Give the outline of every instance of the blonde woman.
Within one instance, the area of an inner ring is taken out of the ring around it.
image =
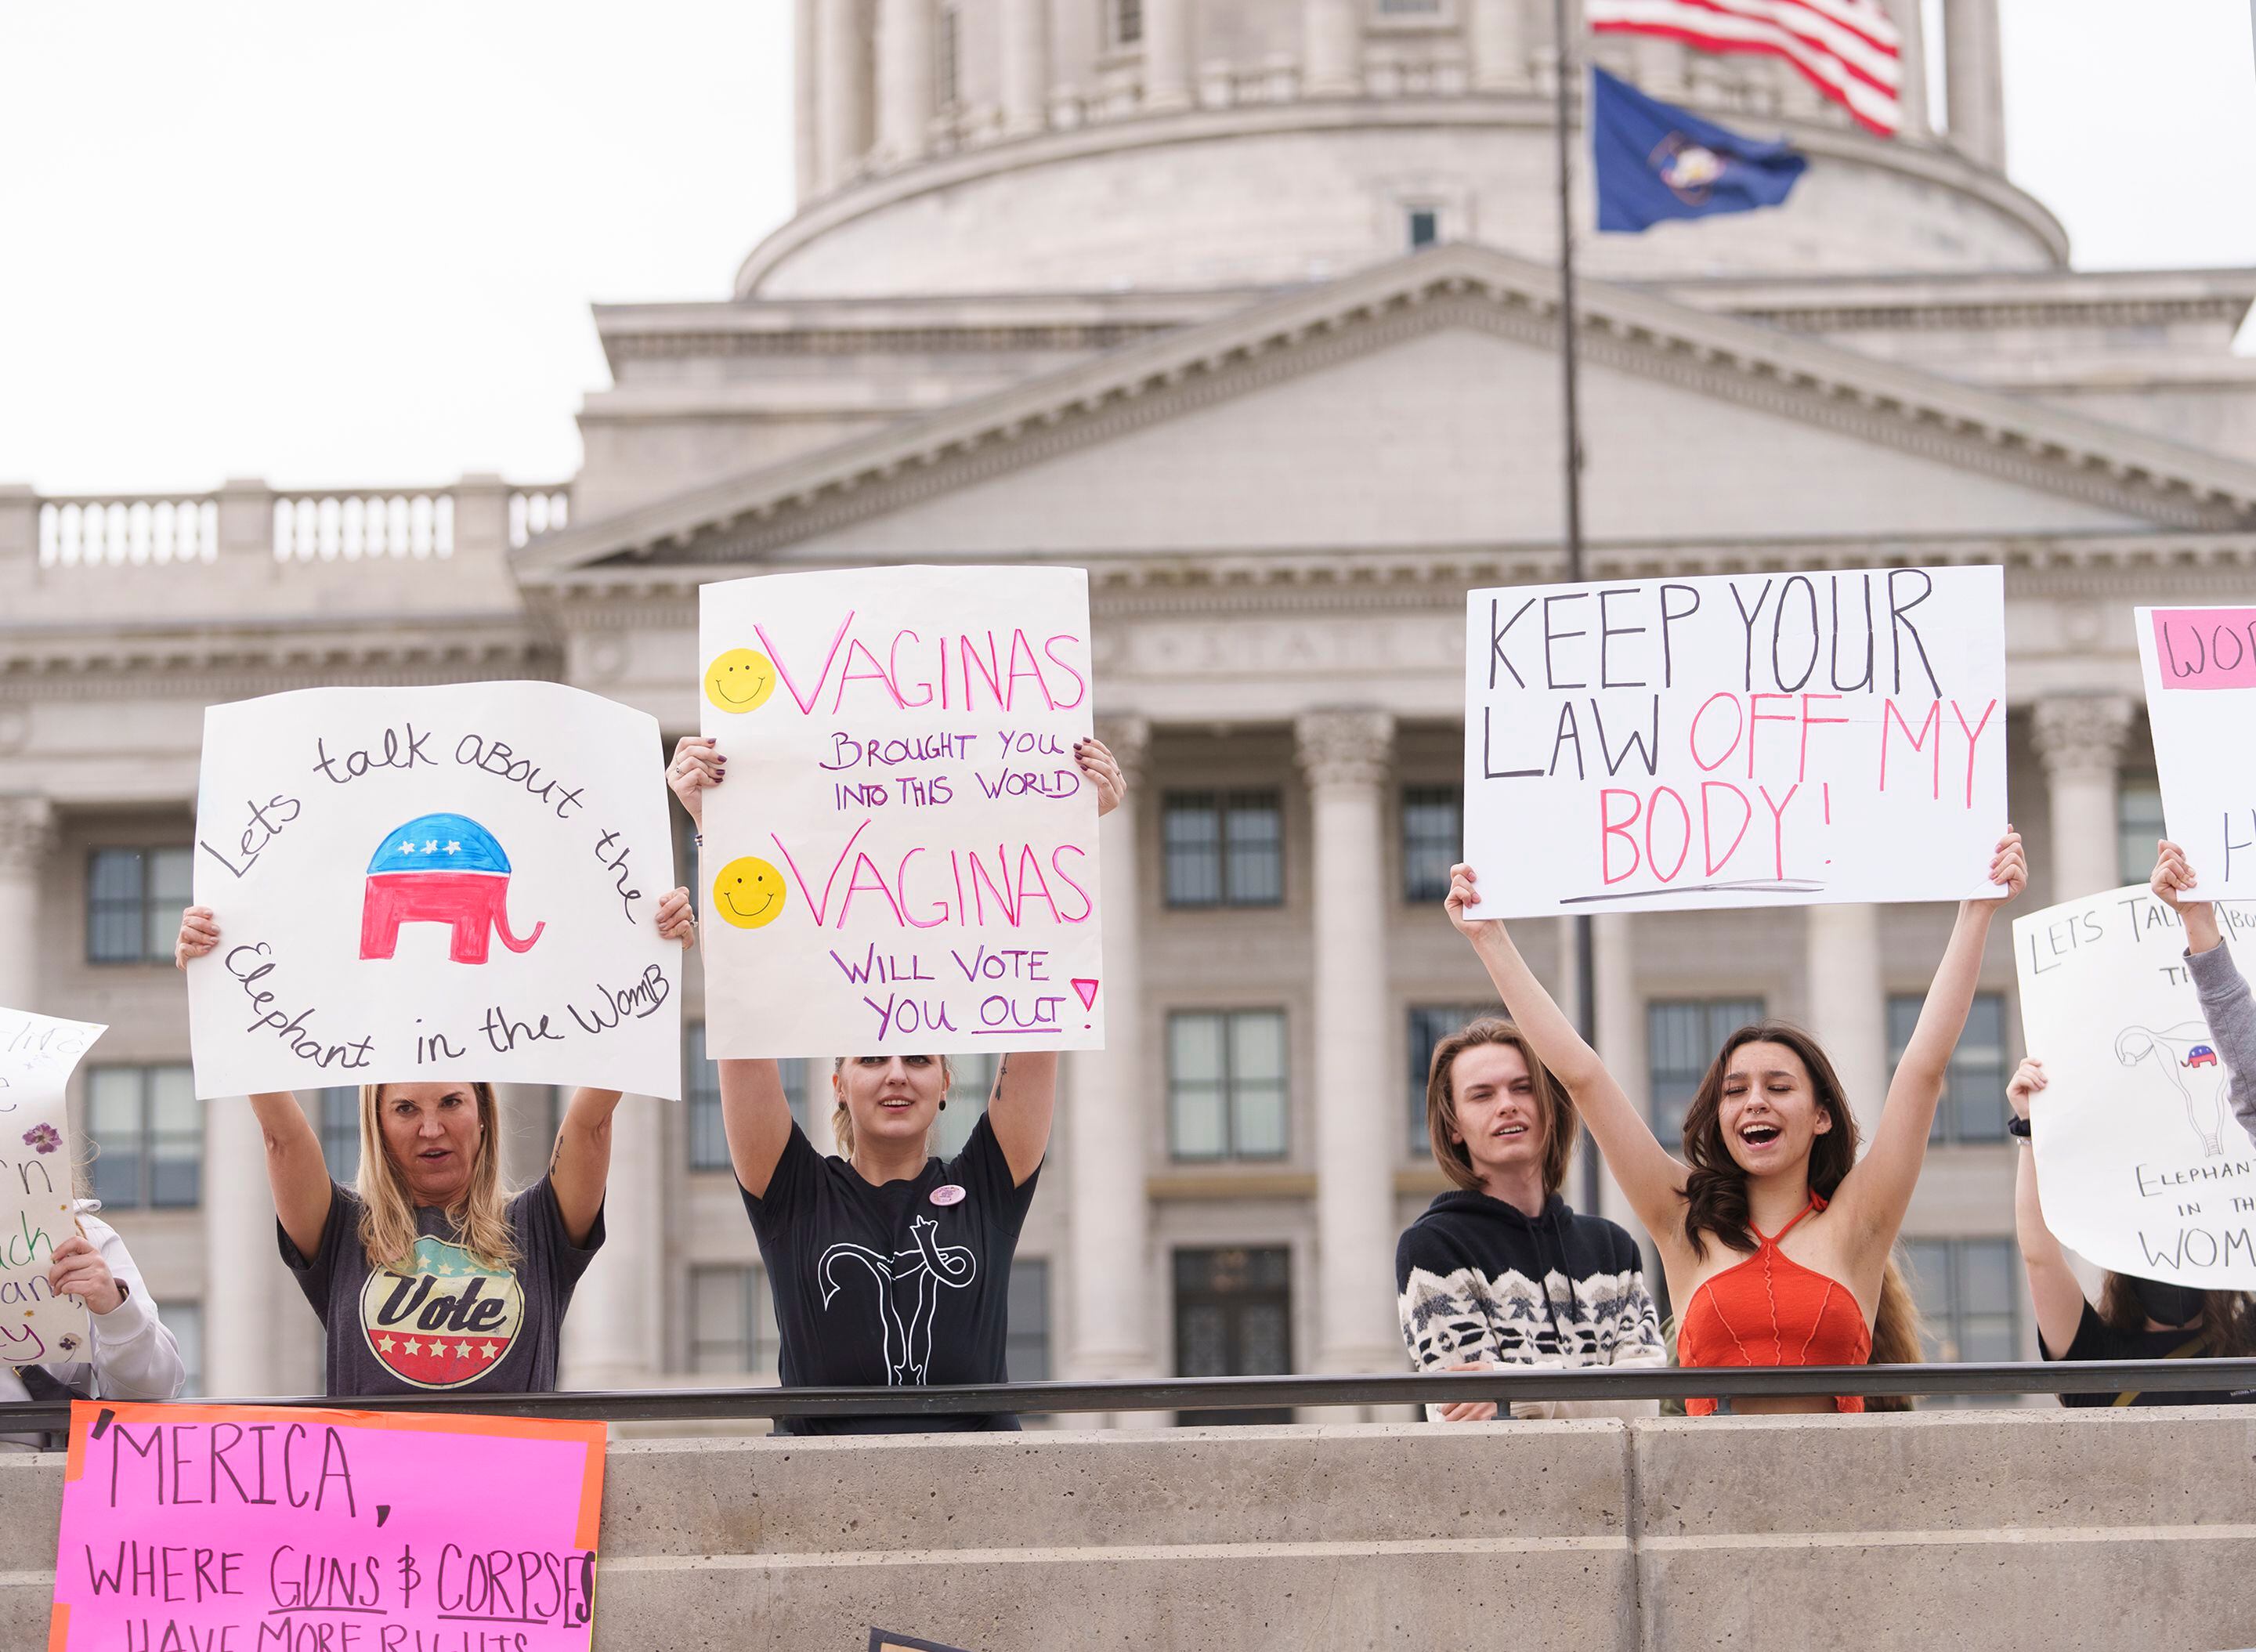
[[[769,1280],[779,1334],[781,1380],[786,1386],[909,1386],[998,1383],[1005,1380],[1009,1281],[1015,1248],[1048,1146],[1059,1057],[1052,1052],[1007,1055],[1000,1062],[985,1113],[956,1157],[934,1158],[927,1141],[954,1077],[946,1056],[924,1053],[841,1056],[829,1063],[837,1156],[819,1154],[793,1119],[773,1060],[725,1060],[718,1063],[724,1126],[736,1175]],[[781,1421],[779,1433],[831,1433],[1016,1429],[1014,1415],[962,1415]],[[723,780],[711,741],[689,738],[679,746],[668,778],[694,820],[701,824],[701,790]],[[1092,738],[1076,745],[1075,762],[1096,789],[1101,815],[1118,804],[1125,783],[1109,750]]]
[[[327,1331],[326,1391],[332,1397],[447,1390],[539,1394],[556,1388],[561,1323],[575,1285],[603,1241],[603,1213],[617,1091],[577,1090],[567,1107],[546,1175],[513,1196],[501,1183],[499,1116],[492,1086],[483,1082],[364,1084],[360,1091],[360,1164],[356,1188],[331,1180],[316,1133],[293,1093],[272,1091],[250,1098],[264,1133],[282,1256]],[[208,907],[186,911],[175,957],[182,966],[219,943],[218,924]],[[656,920],[661,935],[693,946],[694,933],[687,889],[675,889],[660,901]]]

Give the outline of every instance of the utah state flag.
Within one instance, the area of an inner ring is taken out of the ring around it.
[[[1752,140],[1646,95],[1595,65],[1590,111],[1600,231],[1638,232],[1657,221],[1745,211],[1782,203],[1807,166],[1807,159],[1783,142]]]

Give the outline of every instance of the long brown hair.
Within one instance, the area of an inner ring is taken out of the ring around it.
[[[2241,1291],[2209,1290],[2202,1292],[2201,1327],[2202,1357],[2246,1357],[2256,1352],[2256,1295]],[[2148,1315],[2131,1276],[2109,1270],[2104,1275],[2097,1311],[2103,1322],[2118,1331],[2137,1333],[2147,1330]]]
[[[849,1057],[838,1056],[833,1059],[834,1087],[836,1101],[832,1119],[833,1136],[840,1156],[850,1163],[854,1156],[857,1137],[850,1113],[843,1098],[842,1086],[835,1084]],[[954,1082],[952,1064],[947,1055],[939,1055],[942,1081],[941,1101],[942,1109]],[[927,1140],[927,1155],[929,1156],[930,1129]]]
[[[1427,1117],[1430,1143],[1435,1161],[1454,1183],[1468,1191],[1484,1191],[1465,1143],[1449,1139],[1459,1127],[1450,1073],[1455,1059],[1466,1049],[1488,1044],[1514,1047],[1523,1057],[1547,1129],[1542,1172],[1546,1197],[1559,1194],[1565,1183],[1579,1131],[1579,1120],[1563,1087],[1546,1068],[1517,1026],[1506,1020],[1484,1016],[1437,1043],[1431,1058],[1427,1091]]]
[[[412,1257],[419,1234],[412,1197],[387,1148],[381,1127],[382,1084],[360,1086],[361,1155],[356,1187],[362,1206],[357,1235],[371,1270],[396,1267]],[[500,1271],[514,1268],[518,1249],[508,1214],[510,1193],[500,1182],[501,1139],[497,1105],[492,1084],[475,1082],[469,1086],[474,1095],[482,1133],[467,1190],[459,1207],[448,1208],[456,1242],[487,1266]]]
[[[1683,1151],[1690,1170],[1685,1188],[1685,1236],[1696,1256],[1704,1258],[1710,1237],[1733,1250],[1752,1253],[1759,1248],[1750,1225],[1747,1175],[1730,1154],[1720,1119],[1724,1085],[1733,1054],[1751,1042],[1777,1043],[1793,1051],[1805,1065],[1817,1105],[1832,1126],[1812,1140],[1808,1171],[1810,1191],[1829,1201],[1857,1162],[1859,1134],[1837,1071],[1817,1041],[1804,1030],[1787,1022],[1766,1020],[1742,1027],[1729,1036],[1703,1077],[1687,1112],[1683,1130]],[[1869,1364],[1910,1364],[1924,1362],[1920,1317],[1892,1247],[1872,1327]],[[1907,1400],[1876,1397],[1867,1402],[1872,1409],[1909,1409]]]

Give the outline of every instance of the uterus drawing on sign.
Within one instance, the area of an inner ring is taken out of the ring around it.
[[[2225,1091],[2229,1076],[2204,1023],[2195,1020],[2159,1030],[2135,1026],[2122,1029],[2115,1041],[2116,1056],[2126,1068],[2153,1071],[2165,1077],[2183,1105],[2188,1123],[2205,1157],[2222,1157],[2224,1151]]]
[[[490,832],[466,816],[441,812],[418,817],[389,833],[370,858],[365,882],[360,956],[365,961],[393,958],[400,927],[409,923],[443,923],[451,928],[449,958],[457,964],[483,964],[488,961],[490,940],[497,934],[509,951],[522,954],[539,941],[546,926],[541,921],[521,940],[511,929],[506,909],[511,873],[510,860]]]

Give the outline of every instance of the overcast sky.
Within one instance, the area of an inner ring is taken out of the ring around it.
[[[357,9],[287,0],[134,0],[98,7],[0,3],[0,482],[29,481],[47,492],[208,488],[228,475],[262,475],[282,485],[403,485],[491,469],[522,482],[566,478],[579,462],[574,414],[582,392],[607,382],[589,301],[724,297],[742,255],[791,209],[790,0],[642,0],[628,8],[561,0],[402,0]],[[2012,172],[2065,221],[2084,267],[2256,265],[2256,60],[2247,0],[2003,0]]]

